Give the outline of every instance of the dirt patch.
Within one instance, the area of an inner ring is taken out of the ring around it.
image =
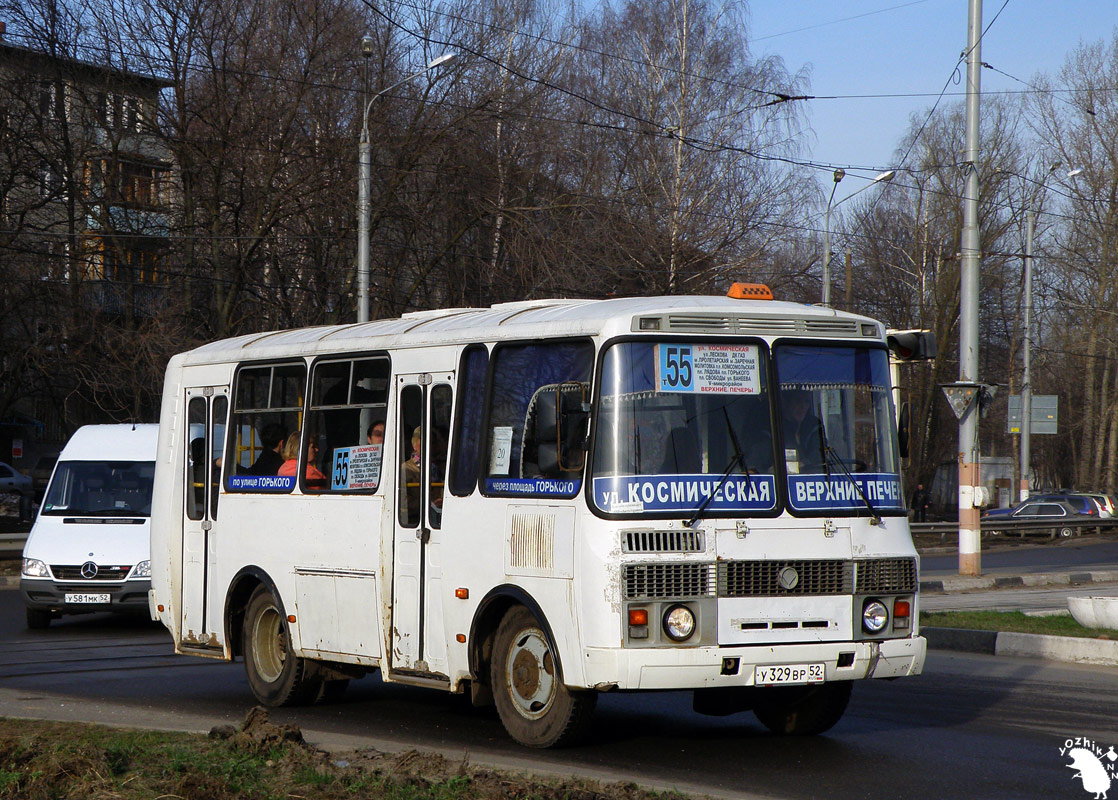
[[[208,736],[116,730],[97,726],[0,719],[0,798],[26,800],[79,797],[94,800],[149,800],[153,798],[188,800],[341,800],[345,798],[390,798],[397,800],[649,800],[684,795],[655,793],[632,784],[607,785],[583,780],[554,781],[478,767],[416,750],[392,754],[370,749],[330,754],[308,745],[297,726],[272,724],[264,708],[253,708],[240,726],[218,726]]]

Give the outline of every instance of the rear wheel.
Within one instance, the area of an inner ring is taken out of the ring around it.
[[[26,608],[26,623],[28,628],[34,630],[45,629],[49,627],[52,619],[51,611],[42,609]]]
[[[816,735],[833,727],[841,718],[848,704],[852,688],[852,681],[839,681],[811,686],[785,687],[767,689],[754,708],[754,713],[758,720],[771,731],[778,734],[801,736]]]
[[[521,605],[510,610],[499,625],[494,644],[491,666],[491,685],[497,710],[504,726],[513,739],[525,746],[539,748],[555,747],[573,743],[585,733],[596,704],[597,693],[571,690],[564,685],[552,647],[546,634],[533,614]]]
[[[255,697],[266,706],[274,707],[312,702],[317,699],[322,688],[321,681],[316,678],[313,662],[295,656],[291,646],[287,623],[281,607],[268,588],[261,586],[253,592],[246,609],[243,630],[243,649],[246,672],[251,689]]]

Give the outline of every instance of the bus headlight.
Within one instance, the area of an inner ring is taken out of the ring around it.
[[[151,578],[150,559],[137,563],[133,569],[131,576],[133,578]]]
[[[50,573],[46,564],[41,560],[30,558],[23,558],[21,571],[23,576],[39,578],[50,578]]]
[[[868,600],[863,608],[862,622],[863,628],[867,633],[874,634],[880,633],[887,626],[889,619],[889,615],[886,607],[880,600]]]
[[[665,633],[672,640],[678,642],[685,641],[691,637],[695,629],[695,618],[693,612],[687,607],[683,605],[675,605],[668,609],[663,618],[662,626]]]

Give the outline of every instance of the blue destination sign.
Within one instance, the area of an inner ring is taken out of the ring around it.
[[[507,478],[490,478],[485,481],[487,493],[500,494],[561,496],[572,496],[580,490],[581,480],[554,479],[540,478],[523,478],[519,479]]]
[[[792,508],[801,511],[858,509],[865,507],[863,495],[875,509],[900,509],[904,507],[898,475],[874,473],[855,474],[851,477],[861,489],[861,494],[847,475],[833,473],[828,476],[823,474],[801,475],[788,476],[789,501]]]
[[[229,490],[234,491],[279,492],[289,492],[293,490],[296,480],[296,476],[262,476],[234,475],[229,477]]]
[[[715,493],[706,510],[712,512],[751,511],[769,511],[776,507],[776,484],[774,475],[731,475],[719,489],[720,477],[707,474],[677,475],[621,476],[595,478],[593,482],[595,503],[602,510],[612,513],[678,512],[692,512]]]

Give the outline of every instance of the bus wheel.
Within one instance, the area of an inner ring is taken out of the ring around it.
[[[852,681],[839,681],[812,686],[782,687],[766,689],[754,708],[754,714],[761,723],[771,731],[778,734],[804,736],[822,733],[834,726],[841,718],[848,704],[852,688]]]
[[[45,629],[49,627],[53,616],[49,610],[26,608],[26,623],[28,628],[34,630]]]
[[[264,586],[259,586],[252,595],[246,609],[243,630],[243,649],[246,672],[252,693],[264,705],[274,707],[299,704],[317,699],[321,687],[315,679],[312,665],[304,659],[295,657],[290,644],[286,619],[271,592]]]
[[[491,684],[497,709],[503,725],[514,740],[525,746],[539,748],[555,747],[573,743],[586,731],[598,698],[595,692],[571,691],[563,683],[552,648],[545,633],[533,614],[521,605],[509,610],[499,625],[494,644],[491,665]]]

